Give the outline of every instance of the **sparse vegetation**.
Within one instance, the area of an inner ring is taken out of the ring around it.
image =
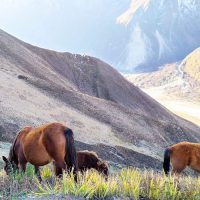
[[[196,178],[188,176],[171,176],[167,177],[160,173],[152,171],[143,171],[136,169],[123,169],[115,174],[110,175],[107,181],[105,180],[103,176],[92,170],[88,171],[83,174],[79,173],[77,184],[74,180],[72,174],[64,174],[62,178],[56,178],[49,167],[44,167],[41,172],[42,172],[43,181],[40,183],[34,175],[33,172],[33,168],[29,166],[26,174],[15,174],[9,177],[5,175],[3,171],[0,174],[0,199],[15,199],[24,197],[41,197],[48,198],[53,195],[60,195],[61,198],[66,196],[83,197],[87,199],[98,198],[104,199],[115,196],[115,197],[135,199],[168,199],[172,200],[187,199],[200,199],[200,178]]]

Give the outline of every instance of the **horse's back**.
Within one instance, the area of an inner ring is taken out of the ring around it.
[[[32,129],[26,136],[24,140],[24,152],[27,159],[30,163],[40,165],[44,165],[50,162],[53,158],[55,154],[58,154],[63,160],[65,153],[65,146],[66,142],[64,134],[64,131],[66,127],[62,124],[58,123],[50,123],[40,127]]]
[[[54,140],[54,141],[58,140],[59,137],[62,137],[62,139],[64,135],[64,131],[67,127],[60,123],[49,123],[47,124],[46,124],[36,128],[32,128],[32,129],[25,137],[24,141],[26,142],[28,141],[36,144],[39,143],[46,141],[50,141]]]
[[[175,144],[170,147],[169,147],[173,153],[175,151],[184,152],[189,152],[193,151],[200,150],[200,144],[196,143],[194,143],[183,141],[185,142],[182,142]]]
[[[93,167],[96,166],[96,165],[99,160],[99,159],[96,153],[92,151],[88,151],[87,150],[83,151],[79,151],[77,152],[78,166],[79,169],[86,167],[85,166],[89,167]]]
[[[188,160],[188,158],[190,155],[193,147],[193,143],[185,142],[186,141],[175,144],[170,147],[169,148],[171,152],[171,154],[170,152],[171,156],[176,158],[177,161],[177,159],[180,160],[185,160],[183,159],[187,160],[186,159]]]
[[[170,147],[171,151],[172,162],[178,163],[179,164],[183,163],[184,165],[191,166],[193,168],[199,162],[200,158],[200,145],[197,143],[185,142],[181,142],[176,144]],[[199,164],[200,166],[200,163]]]

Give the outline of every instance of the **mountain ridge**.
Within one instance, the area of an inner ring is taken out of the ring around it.
[[[121,21],[130,29],[128,40],[126,47],[126,53],[124,63],[124,69],[126,73],[137,72],[149,72],[157,69],[164,64],[169,63],[177,62],[182,59],[188,54],[200,45],[200,41],[198,36],[200,32],[199,23],[199,13],[198,11],[200,7],[199,1],[195,0],[171,1],[162,0],[164,1],[133,1],[131,3],[129,8],[121,16]],[[120,17],[116,20],[120,23]]]

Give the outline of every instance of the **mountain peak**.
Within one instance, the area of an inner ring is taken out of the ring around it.
[[[199,36],[200,32],[199,26],[200,22],[200,15],[199,11],[200,7],[200,2],[196,0],[176,0],[172,1],[162,0],[163,1],[157,0],[152,1],[148,0],[133,0],[130,5],[127,11],[126,11],[117,18],[117,23],[128,26],[129,36],[129,40],[125,48],[126,50],[124,66],[128,73],[135,71],[151,71],[157,69],[164,64],[176,62],[182,59],[190,52],[200,46],[200,40]],[[138,26],[139,28],[139,35],[138,32]]]
[[[132,0],[132,1],[127,11],[126,11],[120,15],[117,19],[117,23],[120,24],[124,24],[126,25],[130,23],[134,15],[138,9],[143,8],[145,10],[147,9],[149,4],[150,0]]]

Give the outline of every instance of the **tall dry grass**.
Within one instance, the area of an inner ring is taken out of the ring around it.
[[[56,178],[49,167],[44,167],[41,171],[43,179],[44,180],[40,183],[34,175],[32,168],[29,168],[25,174],[15,174],[9,177],[1,172],[0,175],[0,199],[16,199],[22,197],[33,196],[37,198],[40,197],[48,198],[53,195],[71,196],[78,197],[83,197],[87,199],[94,199],[92,198],[103,199],[113,197],[136,199],[149,199],[156,200],[160,199],[173,200],[192,199],[196,200],[200,199],[200,178],[196,178],[188,176],[171,176],[167,177],[162,174],[153,171],[133,169],[123,169],[116,173],[110,175],[107,181],[105,179],[102,175],[93,170],[87,171],[84,174],[78,173],[78,182],[76,183],[73,178],[73,175],[64,173],[62,178]]]

